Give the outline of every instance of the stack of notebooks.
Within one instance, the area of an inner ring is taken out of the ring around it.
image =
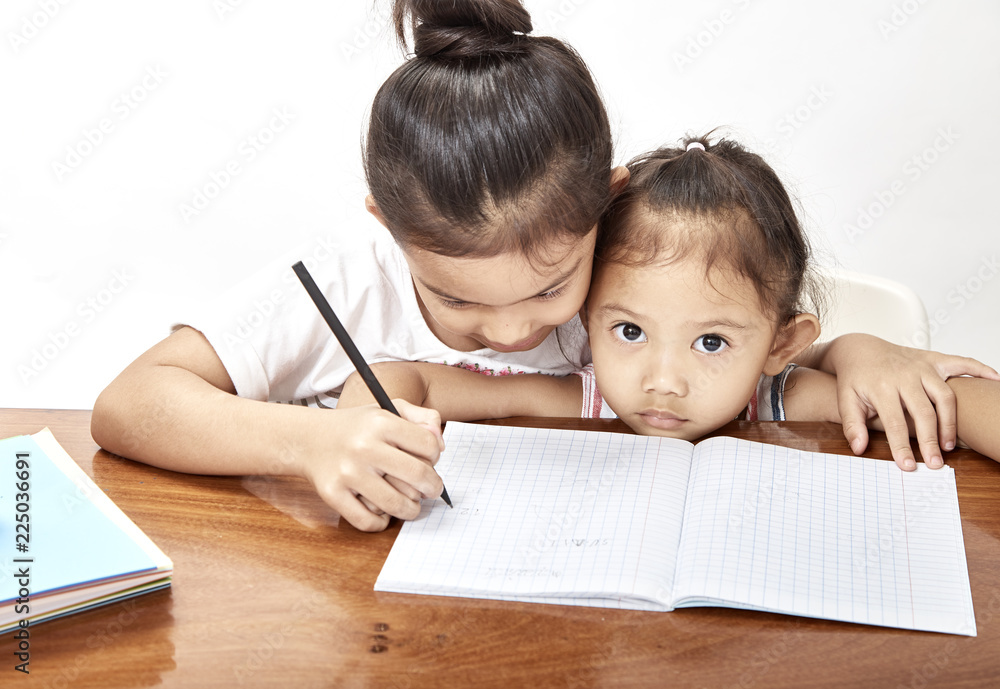
[[[446,450],[436,467],[447,483],[455,508],[426,500],[420,517],[403,525],[374,587],[382,591],[661,611],[693,606],[733,607],[875,625],[976,636],[976,627],[953,469],[902,471],[891,461],[808,452],[721,436],[693,444],[673,439],[596,432],[502,427],[449,422],[445,432]]]
[[[106,604],[169,586],[173,568],[171,560],[110,500],[62,448],[47,428],[39,433],[0,440],[0,634],[41,621]]]

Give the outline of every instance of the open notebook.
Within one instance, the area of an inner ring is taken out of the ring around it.
[[[0,440],[0,516],[0,536],[0,633],[70,613],[113,602],[171,585],[172,561],[119,509],[69,456],[47,428],[39,433]]]
[[[611,433],[490,426],[449,422],[444,433],[447,448],[436,468],[446,480],[455,508],[426,500],[420,517],[403,525],[374,587],[384,591],[663,611],[678,607],[717,606],[752,609],[844,621],[976,636],[976,630],[953,469],[901,471],[890,461],[807,452],[720,436],[692,445],[680,440]]]

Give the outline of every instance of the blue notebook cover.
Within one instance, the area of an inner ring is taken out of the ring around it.
[[[111,602],[137,586],[160,588],[168,583],[173,564],[97,486],[64,451],[47,429],[35,435],[0,439],[0,539],[0,633],[13,628],[23,617],[34,621],[92,606],[95,601]],[[28,591],[28,611],[23,608],[24,588]]]

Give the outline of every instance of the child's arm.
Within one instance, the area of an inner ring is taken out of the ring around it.
[[[973,359],[898,346],[870,335],[851,334],[841,336],[828,343],[813,346],[802,356],[797,358],[795,363],[836,375],[837,416],[843,420],[844,433],[856,455],[862,453],[868,443],[867,420],[877,415],[884,427],[893,457],[898,464],[915,466],[907,420],[909,414],[923,459],[931,465],[941,458],[940,446],[948,450],[955,446],[957,412],[951,386],[944,381],[953,376],[971,375],[994,381],[1000,381],[997,371]]]
[[[223,475],[293,475],[308,478],[322,498],[358,529],[373,531],[384,529],[391,515],[406,519],[419,515],[419,496],[440,496],[443,484],[432,468],[441,450],[439,414],[403,403],[397,406],[404,419],[377,408],[326,410],[261,402],[237,397],[232,381],[211,345],[197,330],[182,328],[139,357],[102,392],[94,406],[91,429],[94,439],[110,452],[174,471]],[[398,479],[392,486],[386,477]]]
[[[957,427],[958,441],[991,458],[1000,461],[1000,425],[996,422],[1000,414],[1000,382],[980,378],[956,377],[948,379],[946,383],[953,394],[957,409]],[[837,381],[834,376],[820,371],[799,367],[790,373],[785,387],[784,406],[787,420],[841,422],[840,412],[836,401]],[[883,430],[882,420],[878,416],[868,419],[868,426],[877,430]],[[902,462],[896,461],[903,469],[912,470],[917,465]],[[911,435],[915,434],[912,419],[907,416]],[[943,464],[927,462],[933,468],[938,468]]]
[[[979,378],[958,377],[947,380],[956,395],[958,408],[958,434],[960,441],[976,451],[995,460],[1000,461],[1000,383]]]
[[[516,416],[579,417],[582,405],[582,384],[579,376],[571,375],[560,377],[542,374],[519,374],[504,376],[492,376],[448,365],[422,362],[382,362],[370,366],[389,397],[398,397],[418,406],[438,410],[443,421],[469,421]],[[346,382],[338,403],[338,408],[349,408],[373,403],[374,399],[356,372]]]

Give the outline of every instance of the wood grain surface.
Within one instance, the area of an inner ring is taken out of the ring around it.
[[[89,433],[90,411],[0,410],[0,437],[37,432],[47,425],[80,467],[174,560],[172,589],[31,627],[30,678],[14,670],[13,635],[0,636],[0,686],[99,688],[124,687],[509,687],[870,687],[996,687],[1000,679],[1000,464],[961,449],[946,456],[956,472],[978,632],[976,639],[731,609],[699,608],[660,613],[501,602],[373,592],[373,585],[400,525],[378,534],[363,534],[341,520],[301,480],[257,477],[212,477],[172,473],[100,451]],[[838,426],[826,424],[733,422],[718,433],[809,450],[851,454]],[[628,432],[620,422],[521,418],[494,423]],[[875,433],[867,456],[889,458],[884,435]]]

